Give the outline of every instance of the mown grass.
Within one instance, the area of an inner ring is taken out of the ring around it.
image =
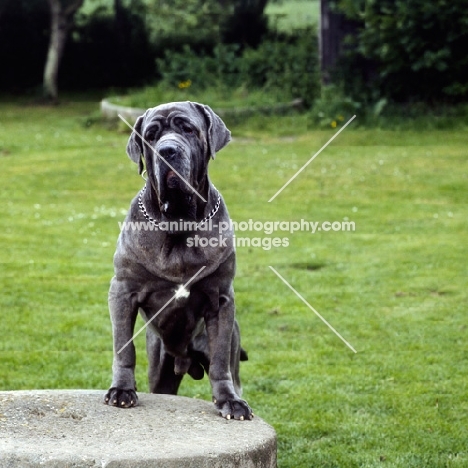
[[[332,131],[294,128],[292,118],[267,121],[252,130],[247,122],[233,131],[235,140],[211,163],[211,178],[224,195],[234,220],[281,221],[355,221],[356,232],[276,233],[270,236],[289,237],[289,248],[239,248],[236,299],[244,346],[251,357],[241,368],[245,397],[258,415],[274,426],[278,434],[279,467],[468,467],[466,436],[468,405],[467,295],[466,288],[468,207],[466,197],[468,185],[467,133],[462,131],[391,131],[348,127],[306,170],[271,203],[266,201],[332,136]],[[1,196],[0,211],[0,301],[2,336],[0,343],[0,388],[4,390],[43,388],[108,388],[111,375],[111,329],[107,309],[107,293],[118,226],[132,198],[143,183],[124,151],[128,134],[96,125],[86,126],[97,103],[70,102],[51,108],[2,102],[0,129]],[[354,355],[267,267],[272,265],[358,350]],[[184,380],[181,394],[210,399],[208,380],[197,382]],[[137,337],[139,391],[147,391],[144,337]],[[262,233],[241,232],[240,236],[267,237]]]
[[[275,2],[269,2],[265,12],[269,18],[270,24],[280,30],[290,31],[291,29],[302,28],[318,24],[319,12],[319,0],[282,0]],[[95,9],[99,7],[112,9],[112,0],[95,0],[92,2],[86,2],[80,12],[86,15],[91,14]],[[151,3],[150,1],[145,3]]]
[[[269,2],[266,8],[266,13],[269,18],[270,25],[280,31],[289,31],[318,25],[320,13],[320,2],[317,0],[283,0],[276,2]]]

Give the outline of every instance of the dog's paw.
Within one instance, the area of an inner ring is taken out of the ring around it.
[[[136,406],[138,402],[138,398],[135,390],[131,389],[123,389],[112,387],[107,393],[104,398],[104,403],[111,406],[115,406],[121,408],[127,408],[131,407]]]
[[[241,399],[233,399],[235,398],[222,401],[213,400],[216,407],[222,417],[227,419],[246,420],[251,420],[254,416],[252,411],[247,402]]]

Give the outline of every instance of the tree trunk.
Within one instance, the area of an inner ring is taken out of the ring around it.
[[[60,64],[63,54],[68,33],[72,24],[73,16],[85,0],[77,0],[70,4],[66,8],[62,5],[61,0],[48,0],[51,16],[51,26],[49,46],[44,72],[43,81],[43,91],[45,99],[56,103],[58,99],[58,73]]]
[[[331,84],[331,76],[344,48],[343,41],[347,35],[355,35],[357,32],[358,24],[354,21],[347,19],[344,14],[338,13],[330,6],[334,3],[329,0],[320,0],[320,33],[319,38],[321,71],[322,81],[325,84]]]
[[[321,15],[319,40],[320,52],[320,57],[322,82],[325,84],[330,84],[330,71],[336,63],[339,53],[341,37],[341,33],[339,27],[339,17],[330,11],[328,0],[321,0],[320,5],[320,17]]]

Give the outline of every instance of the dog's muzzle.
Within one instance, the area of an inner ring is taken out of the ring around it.
[[[172,170],[169,170],[166,176],[166,185],[168,189],[180,189],[180,185],[181,180],[177,174]]]
[[[177,140],[167,139],[159,142],[155,149],[158,157],[157,163],[158,167],[158,171],[157,181],[160,201],[159,200],[163,215],[169,219],[181,218],[188,219],[194,219],[195,215],[195,206],[193,206],[193,191],[189,184],[191,183],[189,178],[190,170],[190,160],[187,156],[187,150]]]

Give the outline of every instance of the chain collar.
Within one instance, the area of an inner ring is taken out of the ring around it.
[[[140,192],[138,198],[138,204],[139,208],[145,219],[157,228],[159,228],[160,223],[150,217],[145,207],[142,199],[143,195],[146,190],[146,184]],[[195,225],[195,229],[197,229],[202,225],[214,217],[218,211],[221,203],[221,196],[218,190],[215,188],[217,195],[218,195],[216,203],[214,207],[207,216]]]

